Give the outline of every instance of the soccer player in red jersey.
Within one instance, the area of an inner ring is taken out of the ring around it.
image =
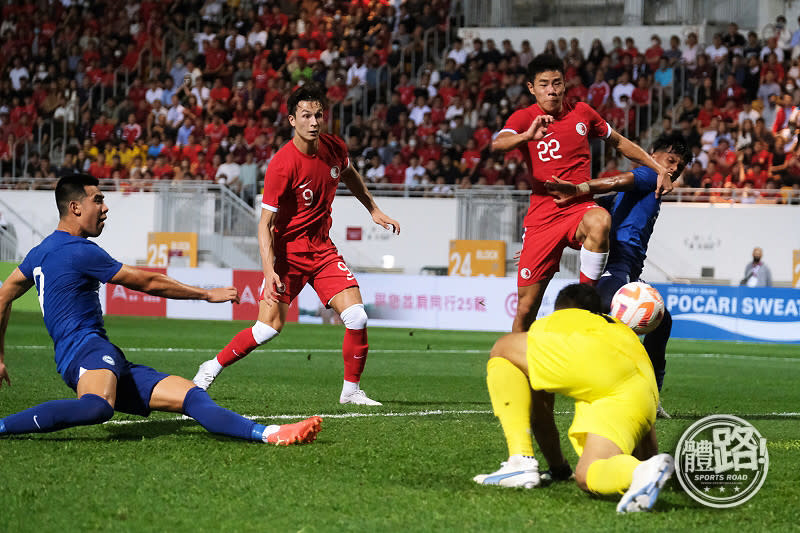
[[[542,185],[555,177],[583,186],[591,177],[590,137],[603,138],[633,162],[650,167],[658,173],[657,196],[672,189],[667,171],[639,146],[616,132],[588,105],[580,101],[571,107],[564,103],[565,86],[563,61],[552,56],[543,54],[533,59],[529,65],[528,89],[536,99],[536,104],[513,113],[492,144],[492,150],[506,152],[519,148],[532,175],[530,206],[524,221],[523,245],[518,266],[518,302],[512,332],[526,332],[535,319],[548,283],[558,269],[562,251],[566,245],[581,250],[580,281],[594,285],[603,272],[608,256],[610,215],[591,200],[587,185],[583,195],[566,205],[558,207]]]
[[[382,405],[368,397],[360,388],[360,379],[367,357],[367,318],[358,284],[329,236],[331,224],[331,206],[339,181],[343,182],[370,213],[375,223],[399,235],[400,225],[380,210],[365,185],[362,177],[351,165],[345,143],[335,135],[322,133],[325,98],[323,90],[307,83],[294,91],[288,101],[288,119],[295,132],[293,139],[278,150],[268,165],[265,177],[261,217],[258,228],[258,239],[265,279],[256,324],[238,333],[216,357],[201,364],[193,382],[206,390],[223,369],[276,336],[284,326],[289,306],[308,282],[312,285],[323,304],[334,309],[340,316],[346,329],[343,342],[344,382],[339,401],[343,404]]]

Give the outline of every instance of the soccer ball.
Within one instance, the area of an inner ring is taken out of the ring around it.
[[[663,299],[657,290],[648,284],[641,282],[631,282],[620,288],[612,298],[610,315],[630,327],[638,334],[646,334],[658,327],[664,315],[665,309]]]

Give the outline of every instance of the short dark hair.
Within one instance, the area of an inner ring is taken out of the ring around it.
[[[676,170],[674,174],[676,178],[681,174],[686,165],[693,157],[693,155],[681,136],[674,133],[670,135],[660,135],[653,143],[651,149],[653,153],[658,152],[664,152],[676,154],[681,158],[681,163]]]
[[[528,72],[529,80],[533,81],[538,74],[549,71],[556,71],[564,75],[564,65],[563,61],[554,55],[544,53],[538,55],[532,59],[528,66]]]
[[[295,116],[296,110],[298,103],[304,101],[317,102],[322,106],[323,110],[327,108],[327,100],[324,91],[317,85],[313,83],[307,83],[295,90],[289,97],[287,103],[288,115]]]
[[[601,313],[603,309],[601,298],[597,290],[593,287],[587,284],[581,283],[575,283],[566,286],[559,292],[555,300],[554,309],[556,310],[572,308],[584,309],[593,313]]]
[[[99,179],[87,174],[77,173],[64,176],[58,182],[55,189],[55,193],[56,203],[60,217],[64,217],[68,212],[70,202],[77,201],[81,201],[86,195],[85,186],[99,186]]]

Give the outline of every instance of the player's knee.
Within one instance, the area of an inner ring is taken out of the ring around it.
[[[582,490],[587,492],[591,492],[588,487],[587,474],[588,470],[588,466],[585,466],[579,462],[575,469],[574,476],[577,486]]]
[[[265,343],[275,337],[280,333],[280,328],[276,328],[258,320],[251,329],[255,342],[260,345]]]
[[[366,328],[368,319],[363,303],[355,304],[342,311],[340,316],[343,323],[347,329],[359,330]]]
[[[611,215],[604,209],[592,209],[590,223],[589,225],[590,233],[597,237],[605,235],[606,236],[608,235],[611,227]]]
[[[84,394],[80,399],[82,411],[85,415],[87,422],[97,424],[105,422],[109,420],[113,417],[114,411],[113,407],[103,398],[94,394]]]

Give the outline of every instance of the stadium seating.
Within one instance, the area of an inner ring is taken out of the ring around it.
[[[324,85],[331,105],[327,115],[329,130],[344,136],[353,161],[378,193],[450,196],[459,188],[528,189],[528,173],[518,151],[503,155],[489,153],[490,142],[514,110],[532,104],[526,88],[526,64],[536,52],[550,51],[565,60],[568,102],[587,101],[621,133],[646,145],[659,135],[674,132],[699,147],[674,199],[685,201],[800,203],[800,160],[797,141],[798,97],[793,94],[800,72],[797,60],[752,32],[746,38],[733,28],[706,46],[674,37],[668,45],[655,40],[648,46],[623,37],[582,50],[577,42],[549,42],[544,50],[515,50],[510,42],[460,42],[449,0],[423,2],[339,1],[289,3],[206,1],[130,1],[121,9],[111,1],[47,4],[14,2],[3,4],[0,38],[0,183],[7,188],[49,188],[62,174],[84,170],[123,190],[150,190],[158,180],[202,180],[223,183],[252,203],[271,155],[292,135],[285,118],[287,94],[302,83]],[[610,149],[599,143],[593,146],[594,176],[627,169]]]

